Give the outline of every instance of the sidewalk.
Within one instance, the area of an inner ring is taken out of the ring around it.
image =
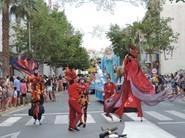
[[[31,103],[29,103],[25,105],[21,105],[17,107],[13,107],[9,108],[4,111],[0,111],[0,117],[3,116],[16,112],[22,110],[31,106]],[[57,97],[61,95],[63,93],[61,92],[57,92],[56,95]]]
[[[7,110],[3,111],[0,112],[0,117],[3,116],[7,115],[11,113],[16,112],[20,110],[24,109],[30,106],[30,104],[26,104],[28,105],[20,105],[22,106],[8,108]]]

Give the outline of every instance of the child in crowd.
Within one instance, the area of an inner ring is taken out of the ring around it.
[[[13,98],[13,106],[16,107],[17,105],[17,92],[16,87],[14,87]]]

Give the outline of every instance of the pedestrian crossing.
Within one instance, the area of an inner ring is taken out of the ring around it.
[[[161,113],[160,111],[160,113],[156,111],[145,111],[144,114],[145,117],[142,118],[143,121],[146,121],[151,119],[155,119],[158,124],[165,124],[160,122],[165,122],[169,121],[173,123],[174,121],[178,122],[185,122],[185,111],[181,111],[181,112],[173,110],[168,110]],[[10,127],[16,124],[16,123],[20,123],[23,118],[26,118],[27,122],[23,125],[28,126],[29,126],[33,125],[34,119],[30,117],[28,117],[25,113],[24,115],[18,114],[15,115],[17,116],[10,116],[4,120],[0,120],[0,128],[3,127]],[[87,115],[87,123],[90,124],[99,123],[97,120],[96,122],[97,116],[93,116],[96,114],[101,115],[98,117],[101,117],[101,120],[105,120],[106,122],[113,123],[120,122],[120,119],[116,116],[112,114],[112,120],[110,117],[106,117],[103,112],[92,112]],[[60,113],[62,114],[56,113],[57,114],[52,113],[52,115],[48,115],[50,114],[48,113],[44,115],[43,114],[41,121],[42,122],[47,122],[47,119],[51,116],[54,116],[53,124],[56,125],[61,125],[68,124],[69,120],[68,118],[68,114],[66,114]],[[129,118],[129,120],[127,119],[126,121],[133,122],[137,122],[141,121],[141,118],[138,118],[136,114],[137,113],[125,113],[123,118],[123,122],[125,117]],[[169,123],[165,123],[167,124]],[[177,120],[178,118],[178,121]]]
[[[155,111],[146,111],[145,113],[156,119],[160,120],[161,121],[169,121],[174,120],[170,118]]]
[[[175,111],[171,110],[173,111],[165,111],[168,113],[178,117],[178,118],[185,119],[185,114],[180,112]]]
[[[4,127],[8,127],[13,125],[15,123],[19,121],[22,117],[11,117],[5,120],[5,121],[0,124],[0,126]]]
[[[32,118],[24,125],[27,126],[32,126],[35,120]],[[45,116],[42,116],[41,120],[41,124],[45,118]],[[37,121],[36,123],[38,123]]]

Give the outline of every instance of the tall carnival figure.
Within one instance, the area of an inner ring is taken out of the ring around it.
[[[104,54],[103,58],[101,60],[101,69],[102,69],[104,73],[109,74],[110,74],[111,80],[111,81],[115,82],[116,80],[114,73],[114,69],[115,70],[118,65],[119,67],[120,62],[119,64],[120,60],[119,57],[115,55],[112,49],[110,48],[106,48]]]
[[[139,54],[139,50],[134,46],[133,45],[129,45],[129,54],[127,55],[126,56],[123,62],[124,68],[124,82],[122,86],[120,96],[117,96],[121,98],[119,100],[115,98],[116,100],[114,101],[118,103],[114,104],[107,105],[106,110],[107,113],[110,113],[111,109],[118,105],[121,100],[121,103],[115,113],[121,120],[123,114],[125,110],[126,103],[129,99],[131,96],[134,103],[135,102],[136,107],[138,114],[139,117],[142,117],[143,115],[141,107],[141,101],[146,104],[150,106],[153,106],[165,100],[170,100],[173,98],[174,98],[172,94],[171,96],[171,90],[168,88],[165,89],[157,94],[156,93],[154,88],[151,82],[147,79],[145,75],[142,71],[141,69],[138,61],[137,58]]]
[[[66,73],[65,75],[67,76],[65,76],[69,83],[68,91],[69,97],[68,103],[69,105],[69,126],[68,130],[71,131],[79,131],[78,127],[77,129],[77,124],[80,120],[82,116],[82,111],[80,103],[79,105],[80,93],[80,87],[78,81],[77,74],[76,76],[75,70],[68,68],[66,69]]]

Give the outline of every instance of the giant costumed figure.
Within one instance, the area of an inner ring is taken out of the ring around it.
[[[18,71],[23,72],[27,75],[28,75],[29,82],[31,82],[31,87],[32,101],[31,107],[28,112],[30,116],[31,116],[35,119],[34,124],[36,124],[36,122],[38,119],[40,126],[41,124],[40,120],[41,122],[42,115],[44,112],[44,105],[43,107],[44,101],[44,82],[42,78],[38,73],[37,71],[39,66],[38,62],[35,61],[35,60],[22,56],[24,57],[22,57],[18,59],[14,59],[12,62],[13,69],[14,68],[18,70]]]
[[[147,79],[145,75],[141,69],[138,61],[137,58],[139,54],[139,50],[134,46],[130,44],[129,47],[129,53],[125,58],[123,62],[124,68],[124,82],[122,85],[121,92],[119,93],[114,94],[112,97],[105,101],[106,106],[104,111],[108,114],[114,110],[112,109],[117,109],[114,113],[121,119],[127,107],[136,108],[139,117],[143,117],[143,114],[141,106],[141,102],[142,102],[148,105],[153,106],[165,100],[169,100],[175,97],[173,96],[175,95],[171,95],[171,91],[169,89],[165,89],[159,93],[157,95],[154,88],[151,82]]]
[[[95,85],[94,83],[95,90],[95,94],[98,99],[99,100],[103,102],[104,100],[103,93],[104,89],[104,85],[106,81],[106,76],[109,75],[111,79],[111,82],[116,83],[117,79],[116,73],[115,72],[116,68],[120,65],[120,61],[119,57],[115,55],[112,49],[112,48],[109,47],[105,49],[104,55],[101,60],[101,64],[99,66],[97,63],[96,67],[97,65],[97,72],[95,76]]]
[[[120,61],[119,57],[114,54],[113,50],[109,47],[105,49],[104,55],[102,59],[101,60],[101,68],[104,73],[109,74],[112,82],[115,82],[116,81],[116,77],[114,72],[116,68],[116,67],[120,65]]]

